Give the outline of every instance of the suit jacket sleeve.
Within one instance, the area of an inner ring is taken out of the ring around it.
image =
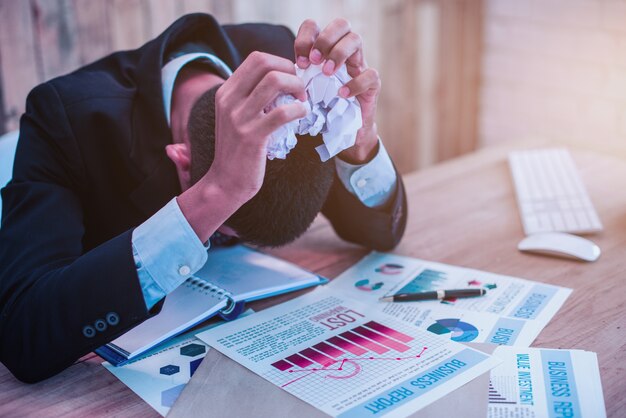
[[[336,175],[322,213],[328,218],[337,234],[343,239],[366,247],[381,251],[390,250],[398,244],[404,233],[407,219],[407,204],[405,191],[401,176],[396,171],[397,179],[396,188],[392,196],[386,204],[378,208],[370,208],[366,206],[355,196],[348,191]]]
[[[0,359],[17,378],[26,382],[34,382],[48,377],[71,365],[75,360],[117,337],[149,316],[142,295],[132,254],[130,230],[88,251],[84,250],[82,243],[84,231],[81,198],[85,181],[79,153],[60,98],[51,84],[47,83],[34,89],[27,100],[27,110],[21,121],[19,141],[15,161],[13,179],[2,192],[3,216],[0,234]],[[99,320],[104,321],[105,328],[90,335],[89,329]]]

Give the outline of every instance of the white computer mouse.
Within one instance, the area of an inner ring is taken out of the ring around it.
[[[523,239],[517,246],[520,251],[536,253],[552,256],[577,259],[590,262],[598,259],[601,253],[600,249],[596,244],[589,240],[572,234],[557,232],[549,232],[547,233],[541,233],[533,234]]]

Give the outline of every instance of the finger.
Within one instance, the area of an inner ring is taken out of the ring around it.
[[[336,43],[348,33],[350,32],[350,23],[345,19],[340,18],[332,21],[319,35],[315,41],[309,56],[310,61],[314,64],[320,64],[325,59],[332,48]]]
[[[351,80],[339,89],[339,95],[344,98],[357,96],[370,91],[373,93],[377,93],[380,89],[381,85],[381,81],[378,72],[374,69],[370,68]]]
[[[330,75],[334,73],[336,69],[340,68],[348,59],[354,57],[352,60],[352,65],[358,64],[360,66],[363,64],[361,59],[359,63],[358,57],[362,58],[362,40],[360,36],[353,32],[349,32],[334,45],[328,54],[327,60],[323,67],[323,71],[326,75]]]
[[[365,60],[362,48],[358,50],[346,60],[346,67],[349,75],[354,78],[359,75],[368,68],[367,64]]]
[[[319,33],[319,28],[316,22],[310,19],[306,19],[302,24],[299,29],[294,43],[294,47],[297,65],[301,68],[307,68],[310,64],[309,58],[308,58],[314,43]]]
[[[294,120],[300,119],[306,115],[306,110],[303,104],[299,102],[294,102],[289,104],[283,105],[272,110],[262,118],[256,128],[260,135],[266,136],[269,135],[283,125]]]
[[[271,71],[265,75],[249,96],[242,104],[246,116],[251,118],[263,111],[279,94],[291,94],[302,101],[306,100],[305,86],[302,80],[295,75],[283,73],[278,71]]]
[[[290,60],[280,57],[265,53],[254,51],[243,62],[228,79],[224,84],[224,95],[229,97],[230,100],[240,101],[249,95],[257,84],[262,80],[265,75],[271,71],[277,71],[295,75],[295,69],[293,64]]]

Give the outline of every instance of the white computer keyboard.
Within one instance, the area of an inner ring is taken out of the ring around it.
[[[515,187],[524,230],[527,235],[544,232],[590,233],[602,230],[602,225],[583,184],[569,152],[565,149],[554,148],[548,149],[525,150],[512,152],[508,157]]]

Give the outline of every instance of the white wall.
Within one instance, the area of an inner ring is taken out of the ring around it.
[[[482,146],[531,137],[542,137],[626,155],[626,0],[486,0],[484,23],[484,50],[481,83],[479,120],[479,139]]]

